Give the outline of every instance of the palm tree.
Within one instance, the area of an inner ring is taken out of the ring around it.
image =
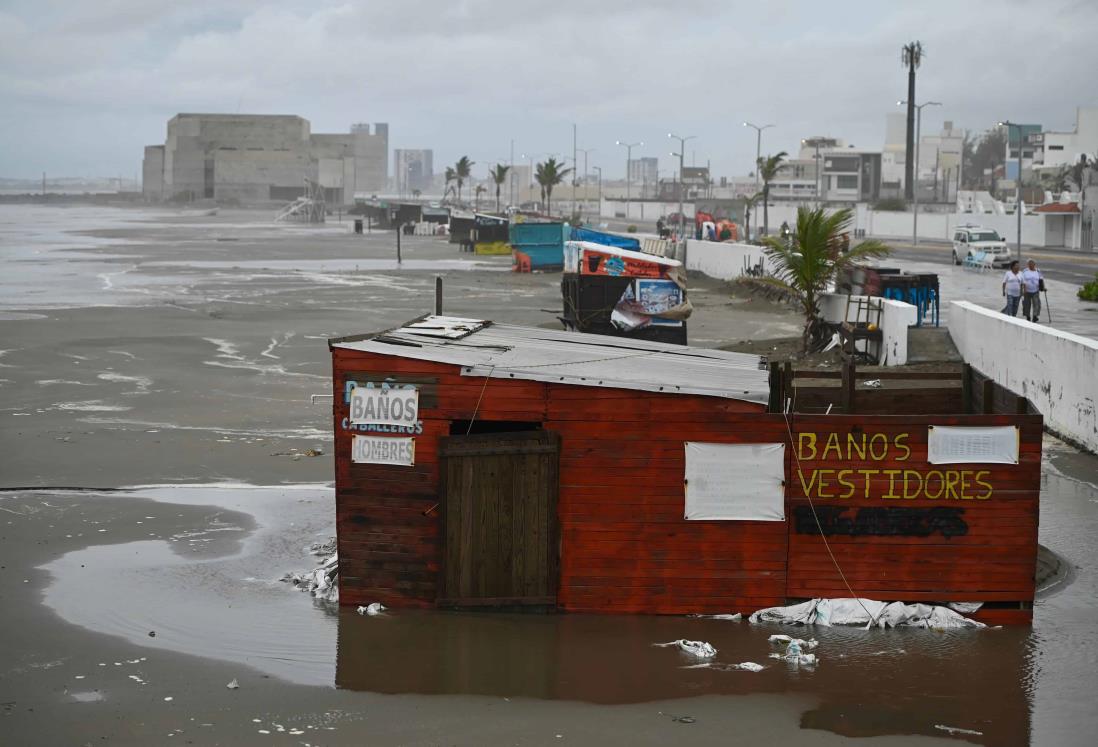
[[[491,172],[490,170],[490,175],[495,185],[496,199],[496,212],[500,213],[500,201],[501,187],[506,180],[511,167],[501,164],[497,164]]]
[[[455,180],[457,187],[457,198],[460,203],[461,199],[461,190],[465,179],[469,178],[471,173],[471,167],[475,164],[466,156],[462,156],[454,166]]]
[[[451,185],[457,178],[455,170],[453,167],[446,167],[445,172],[445,181],[444,198],[452,189]]]
[[[475,206],[474,210],[479,212],[479,200],[481,194],[487,191],[487,190],[483,185],[477,184],[475,188]]]
[[[798,210],[796,233],[789,240],[771,236],[764,239],[765,252],[774,270],[773,275],[758,280],[776,288],[793,299],[805,317],[805,324],[802,338],[804,352],[808,352],[810,343],[822,336],[823,326],[820,318],[819,299],[842,271],[865,259],[887,256],[891,249],[877,240],[867,240],[843,253],[844,236],[853,222],[853,209],[842,208],[829,215],[821,208],[813,209],[802,207]]]
[[[762,195],[762,192],[757,192],[754,194],[744,198],[745,237],[744,238],[745,241],[750,241],[751,237],[750,227],[751,219],[751,212]]]
[[[757,166],[759,175],[763,182],[762,197],[763,201],[764,221],[763,236],[768,235],[768,208],[770,184],[777,176],[783,165],[788,152],[783,151],[771,156],[759,158]]]
[[[412,195],[414,199],[418,199],[421,195],[422,194],[421,190],[417,189],[413,189],[412,191]]]
[[[546,161],[537,163],[535,174],[536,180],[541,187],[545,204],[545,213],[550,215],[551,197],[553,188],[561,183],[568,174],[572,172],[572,168],[562,168],[564,162],[557,162],[555,158],[551,157]]]
[[[914,171],[915,165],[913,160],[915,152],[915,84],[916,70],[920,65],[925,52],[920,41],[913,41],[902,46],[902,65],[908,69],[908,88],[907,103],[905,174],[905,196],[906,200],[912,200],[914,195]]]

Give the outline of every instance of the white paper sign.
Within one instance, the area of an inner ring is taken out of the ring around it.
[[[1017,464],[1019,455],[1019,429],[1015,426],[975,427],[947,426],[930,426],[928,432],[928,461],[932,464],[989,463]]]
[[[376,464],[386,464],[400,466],[414,466],[415,448],[414,438],[397,438],[354,435],[352,441],[352,459],[353,463]]]
[[[350,423],[354,425],[365,424],[378,424],[414,427],[417,423],[419,412],[419,390],[414,388],[364,387],[354,387],[350,392],[349,415]]]
[[[784,521],[784,457],[785,445],[781,443],[749,444],[726,444],[685,442],[686,466],[685,519],[690,520],[745,520]]]

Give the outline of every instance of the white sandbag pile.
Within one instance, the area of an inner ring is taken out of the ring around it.
[[[867,627],[910,627],[934,629],[969,628],[985,628],[985,624],[969,619],[947,607],[923,604],[889,603],[866,599],[841,598],[837,599],[816,598],[796,605],[768,608],[756,611],[749,618],[750,623],[770,622],[788,624],[821,625],[861,625]]]
[[[652,644],[658,647],[676,647],[685,653],[698,658],[708,659],[716,656],[717,651],[710,643],[703,641],[694,641],[683,639],[679,639],[671,642]]]

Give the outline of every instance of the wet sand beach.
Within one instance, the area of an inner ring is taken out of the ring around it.
[[[307,548],[334,535],[330,399],[310,397],[330,393],[327,337],[388,328],[432,309],[435,274],[444,276],[446,313],[556,328],[560,275],[512,275],[509,258],[465,256],[440,239],[405,237],[398,269],[392,232],[355,237],[348,221],[317,227],[275,226],[264,212],[226,210],[214,218],[160,211],[0,206],[0,399],[0,638],[0,742],[14,744],[311,744],[723,744],[741,742],[920,744],[949,739],[982,744],[1088,744],[1098,722],[1093,706],[1098,581],[1098,460],[1047,438],[1040,541],[1060,552],[1072,569],[1068,579],[1039,597],[1033,628],[948,632],[815,629],[821,663],[814,671],[768,659],[767,634],[790,631],[738,622],[671,617],[535,616],[399,611],[372,618],[320,605],[278,579],[316,564]],[[771,339],[798,334],[798,317],[773,304],[730,296],[722,282],[692,277],[691,342],[714,347],[745,338]],[[714,666],[699,669],[677,652],[651,645],[678,638],[706,639],[720,650]],[[728,669],[743,660],[765,665],[759,673]]]

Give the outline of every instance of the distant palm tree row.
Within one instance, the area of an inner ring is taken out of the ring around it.
[[[554,187],[562,183],[567,176],[573,172],[573,168],[565,168],[563,163],[550,156],[545,162],[536,163],[534,178],[540,187],[546,213],[550,212],[552,194]],[[446,186],[443,199],[451,195],[460,204],[464,181],[470,177],[472,166],[476,164],[466,156],[462,156],[454,165],[446,168],[444,173]],[[501,190],[509,175],[511,167],[503,164],[496,164],[489,174],[495,186],[496,198],[496,211],[501,212]],[[486,190],[478,185],[475,194],[479,206],[479,194]]]

